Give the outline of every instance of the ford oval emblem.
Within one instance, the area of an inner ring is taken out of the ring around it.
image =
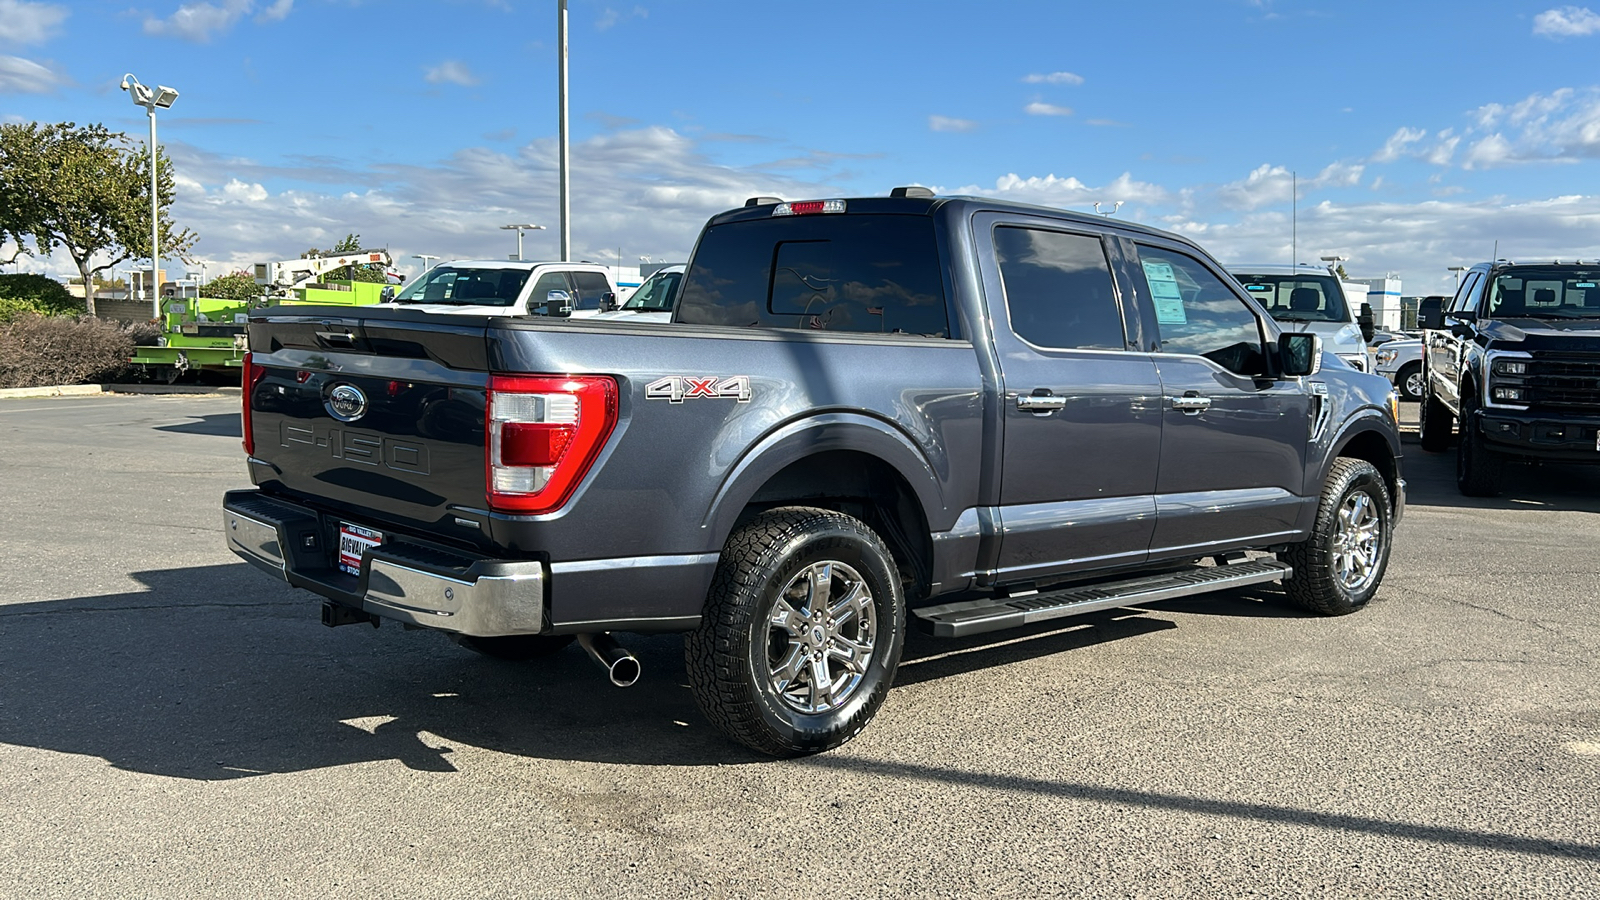
[[[356,386],[348,384],[340,384],[332,389],[324,406],[332,416],[340,421],[349,422],[355,421],[364,415],[368,407],[367,396]]]

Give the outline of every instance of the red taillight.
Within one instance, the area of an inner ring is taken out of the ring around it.
[[[254,389],[265,373],[265,369],[254,363],[252,353],[246,352],[243,358],[241,377],[243,447],[247,454],[253,456],[254,452],[254,443],[252,423],[251,402]]]
[[[842,213],[846,211],[846,202],[841,199],[830,199],[827,200],[800,201],[781,203],[774,207],[772,216],[804,215],[826,213]]]
[[[490,377],[486,409],[486,494],[490,508],[523,513],[544,513],[561,507],[569,498],[598,455],[617,422],[617,384],[610,376],[494,376]]]

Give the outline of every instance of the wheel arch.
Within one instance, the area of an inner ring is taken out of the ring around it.
[[[1322,477],[1325,481],[1335,459],[1342,457],[1361,459],[1373,465],[1383,478],[1392,498],[1397,497],[1400,474],[1399,460],[1402,454],[1397,435],[1390,433],[1389,429],[1380,428],[1375,416],[1368,416],[1349,424],[1333,443],[1333,449],[1323,469]]]
[[[914,597],[929,583],[933,557],[932,522],[944,508],[938,475],[926,456],[906,436],[885,423],[861,414],[825,414],[794,422],[770,434],[750,450],[729,475],[701,523],[719,549],[735,528],[764,510],[791,505],[805,505],[836,510],[862,519],[884,539],[908,585],[908,597]]]

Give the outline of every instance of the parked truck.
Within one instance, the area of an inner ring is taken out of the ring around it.
[[[227,546],[260,569],[321,596],[326,624],[389,621],[438,630],[487,655],[528,659],[577,641],[623,685],[640,673],[616,632],[683,632],[689,681],[702,712],[731,738],[767,754],[796,755],[837,747],[869,724],[893,682],[907,627],[958,638],[1114,607],[1277,582],[1290,603],[1329,616],[1361,610],[1379,589],[1405,499],[1395,395],[1387,382],[1324,358],[1319,335],[1285,332],[1208,254],[1183,237],[1104,218],[908,188],[887,197],[787,202],[761,198],[709,220],[691,256],[669,323],[433,314],[398,307],[309,314],[278,307],[251,315],[245,376],[244,441],[254,490],[230,491],[223,501]]]

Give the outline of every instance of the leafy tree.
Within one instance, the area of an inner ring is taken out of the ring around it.
[[[58,248],[66,250],[84,282],[128,260],[150,254],[149,149],[136,146],[126,135],[115,133],[98,124],[79,127],[70,122],[57,124],[29,123],[0,125],[0,240],[15,240],[20,251],[48,255]],[[158,200],[162,250],[181,258],[192,246],[197,236],[187,229],[178,229],[167,214],[175,194],[172,168],[164,153],[158,153]],[[86,292],[89,311],[94,312],[92,292]],[[24,240],[32,242],[32,249],[24,249]]]
[[[344,267],[324,274],[318,281],[344,280],[377,283],[387,283],[386,269],[381,265],[373,264]],[[331,257],[356,253],[363,250],[359,234],[349,233],[331,248],[325,251],[314,248],[309,249],[300,256],[305,259]]]
[[[46,316],[62,316],[80,313],[84,310],[83,303],[71,295],[60,282],[41,274],[0,274],[0,322],[8,321],[21,312],[31,312]]]
[[[264,287],[256,283],[251,273],[241,270],[213,279],[200,289],[200,296],[209,298],[226,299],[242,302],[252,302],[264,298]]]

